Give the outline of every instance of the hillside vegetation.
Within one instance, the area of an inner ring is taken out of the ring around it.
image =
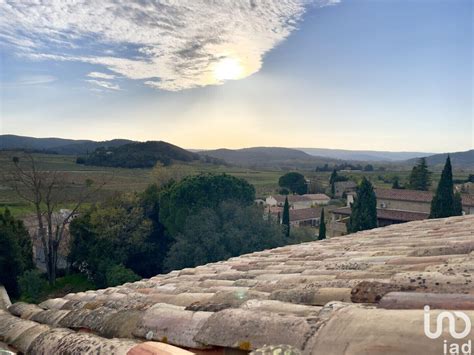
[[[40,138],[12,135],[0,135],[0,150],[14,150],[18,149],[23,150],[56,154],[73,155],[89,154],[91,152],[100,147],[104,147],[111,148],[131,143],[134,141],[123,139],[115,139],[106,141],[79,140],[56,138]]]
[[[204,153],[209,156],[224,160],[229,163],[240,166],[247,167],[272,168],[292,168],[313,169],[318,165],[330,164],[332,165],[340,161],[328,158],[312,156],[306,153],[296,149],[276,147],[256,147],[254,148],[247,148],[234,150],[228,149],[221,149],[205,151]]]
[[[188,151],[166,142],[160,141],[149,141],[142,143],[132,143],[123,145],[118,147],[110,148],[101,147],[97,149],[92,153],[81,161],[86,165],[129,168],[150,168],[154,166],[159,162],[165,165],[169,165],[174,161],[189,162],[200,159],[200,155]]]
[[[453,166],[459,168],[474,168],[474,150],[467,150],[469,151],[449,153],[450,158]],[[426,157],[426,161],[428,165],[433,166],[439,165],[443,165],[447,159],[448,153],[441,154],[437,154]],[[407,162],[411,164],[416,163],[417,159],[412,159]]]

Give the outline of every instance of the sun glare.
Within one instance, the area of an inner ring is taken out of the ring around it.
[[[234,58],[224,58],[215,65],[214,70],[214,75],[216,79],[220,81],[225,80],[234,80],[238,79],[242,77],[244,73],[244,69],[241,64],[240,61]]]

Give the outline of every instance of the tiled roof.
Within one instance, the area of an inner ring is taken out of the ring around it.
[[[317,201],[329,201],[330,199],[330,197],[325,194],[320,193],[318,194],[309,194],[303,195],[309,198],[310,200]]]
[[[426,219],[429,217],[429,213],[406,211],[400,210],[386,209],[377,209],[377,216],[379,219],[383,219],[397,221],[402,221],[406,222]],[[351,207],[345,207],[343,208],[339,208],[333,211],[334,213],[344,215],[351,216]]]
[[[460,309],[474,322],[474,290],[472,279],[474,268],[474,215],[444,219],[419,221],[395,225],[322,241],[294,245],[248,254],[225,261],[177,271],[117,287],[71,294],[36,305],[17,303],[9,307],[9,313],[0,311],[0,341],[29,354],[91,353],[140,354],[177,354],[180,350],[169,345],[221,355],[227,349],[254,350],[264,346],[284,344],[306,354],[354,355],[395,354],[443,354],[443,338],[459,344],[474,338],[474,330],[464,339],[453,339],[445,326],[439,339],[432,340],[424,335],[424,304],[431,305],[433,321],[441,309]]]
[[[290,221],[299,221],[312,219],[317,218],[319,218],[321,213],[321,209],[319,208],[306,208],[304,209],[291,209],[290,212]]]
[[[429,191],[423,191],[403,189],[376,189],[376,195],[378,199],[386,199],[406,201],[417,202],[425,202],[430,203],[433,197],[433,193]]]
[[[376,189],[376,195],[378,199],[386,199],[403,201],[431,203],[434,193],[429,191],[424,191],[401,189]],[[463,206],[474,206],[474,195],[466,194],[461,194]]]
[[[327,195],[323,194],[306,194],[304,195],[272,195],[272,196],[277,202],[278,203],[283,203],[285,202],[285,198],[288,198],[289,203],[313,201],[329,201],[330,199]]]

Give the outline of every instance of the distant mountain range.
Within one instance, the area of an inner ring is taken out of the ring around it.
[[[452,165],[456,167],[469,168],[474,168],[474,150],[467,150],[469,151],[449,153],[449,155],[451,159]],[[429,156],[426,159],[428,166],[440,165],[444,164],[448,155],[448,153],[444,153],[440,154],[437,154]],[[407,163],[414,164],[417,159],[412,159],[407,161]]]
[[[22,149],[36,151],[42,151],[60,154],[71,155],[78,155],[91,153],[96,149],[100,147],[117,147],[134,142],[134,141],[123,139],[117,139],[106,141],[78,140],[57,138],[39,138],[11,135],[0,135],[0,150],[15,149]]]
[[[207,155],[211,157],[223,160],[231,164],[250,167],[258,167],[303,168],[309,168],[313,169],[319,165],[338,163],[338,160],[325,157],[317,157],[306,153],[300,150],[290,148],[272,147],[255,147],[253,148],[246,148],[233,150],[229,149],[223,149],[199,151],[199,153]]]
[[[240,149],[194,150],[186,150],[165,142],[150,142],[142,143],[124,139],[117,139],[106,141],[78,140],[55,138],[37,138],[12,135],[0,135],[0,150],[22,149],[86,157],[85,161],[90,158],[89,163],[98,159],[97,154],[102,154],[103,150],[95,151],[99,148],[104,147],[117,153],[116,158],[120,155],[119,162],[128,159],[144,159],[145,154],[152,159],[165,160],[174,159],[186,161],[198,159],[193,153],[199,153],[202,159],[209,162],[218,163],[217,159],[235,165],[250,167],[268,167],[313,169],[317,166],[322,166],[326,163],[330,166],[346,161],[354,161],[362,164],[368,162],[385,163],[410,166],[414,164],[419,157],[427,157],[428,165],[442,165],[448,154],[435,154],[419,152],[396,152],[315,148],[305,148],[257,147]],[[454,166],[460,168],[474,168],[474,149],[469,151],[449,153]],[[101,157],[101,164],[111,164],[112,157],[107,158]],[[117,149],[126,145],[124,149]]]
[[[435,153],[419,152],[398,152],[382,151],[360,150],[326,149],[328,148],[295,148],[314,156],[320,156],[343,160],[354,160],[371,162],[398,161],[402,161],[414,158],[430,156]]]

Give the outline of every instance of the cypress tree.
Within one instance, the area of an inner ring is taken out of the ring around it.
[[[428,169],[427,164],[425,158],[420,158],[418,164],[414,166],[410,175],[409,180],[409,185],[411,189],[417,190],[428,191],[431,184],[431,173]]]
[[[338,177],[336,169],[335,168],[331,174],[329,181],[330,186],[331,190],[331,194],[333,198],[335,195],[335,183]]]
[[[284,227],[285,234],[288,238],[290,234],[290,216],[288,199],[286,196],[283,211],[282,220],[282,224]]]
[[[372,185],[366,177],[364,177],[357,190],[357,195],[355,198],[354,202],[351,206],[351,214],[348,226],[348,231],[351,233],[376,228],[377,226],[377,219],[376,196]]]
[[[326,239],[326,225],[324,213],[324,207],[321,212],[320,220],[319,231],[318,240],[321,240]]]
[[[457,191],[454,195],[454,215],[463,215],[462,204],[462,197],[460,193],[458,192]]]
[[[454,184],[453,186],[452,168],[451,164],[450,157],[448,156],[444,167],[441,176],[435,195],[432,200],[431,207],[430,218],[442,218],[456,215],[455,211]]]

